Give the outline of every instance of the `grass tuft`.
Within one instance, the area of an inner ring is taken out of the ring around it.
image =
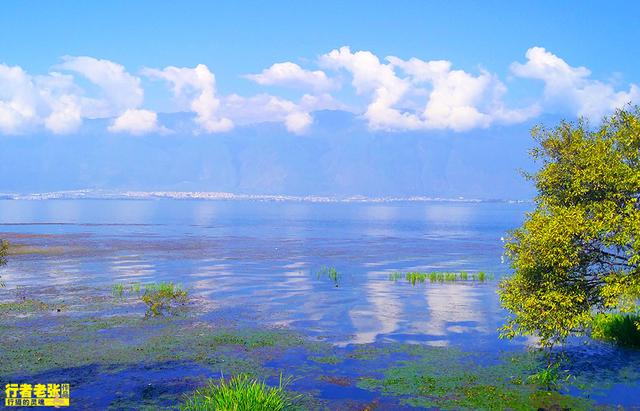
[[[180,410],[187,411],[231,410],[236,411],[278,411],[291,409],[292,403],[286,394],[285,389],[290,380],[283,380],[281,375],[278,387],[268,387],[265,383],[253,378],[246,374],[241,374],[227,381],[223,378],[210,381],[208,385],[196,391],[187,398]]]
[[[318,279],[325,277],[329,278],[334,284],[336,288],[337,287],[339,286],[339,282],[342,276],[334,267],[330,267],[324,266],[318,271],[317,276]]]
[[[462,281],[485,282],[489,279],[493,279],[494,278],[493,274],[489,275],[482,271],[470,275],[467,271],[455,272],[439,272],[435,271],[426,273],[426,272],[409,271],[405,274],[405,279],[413,285],[424,283],[428,280],[432,283],[436,283],[453,282]],[[389,280],[396,282],[402,278],[402,273],[398,271],[389,274]]]

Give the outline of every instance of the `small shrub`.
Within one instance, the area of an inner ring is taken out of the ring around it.
[[[223,378],[217,381],[211,380],[207,386],[196,391],[187,398],[180,409],[184,411],[230,410],[237,411],[279,411],[291,409],[292,403],[285,392],[285,387],[289,381],[283,381],[282,376],[278,387],[268,387],[265,383],[252,378],[246,374],[242,374],[227,381]]]
[[[479,273],[478,271],[478,281],[483,282],[485,282],[487,278],[486,273],[484,271],[480,271]]]
[[[602,313],[594,316],[592,321],[591,330],[591,336],[596,339],[614,342],[623,346],[629,346],[640,347],[640,314],[636,313]]]
[[[186,304],[188,301],[188,292],[179,285],[176,285],[172,282],[163,282],[158,284],[150,284],[145,286],[141,299],[147,306],[147,315],[156,316],[171,312],[177,308],[177,306]]]

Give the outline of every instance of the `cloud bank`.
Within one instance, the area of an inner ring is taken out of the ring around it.
[[[157,113],[146,107],[144,80],[161,81],[171,93],[171,105],[175,110],[193,113],[192,133],[208,135],[227,132],[238,126],[262,122],[279,122],[290,133],[304,135],[314,124],[314,111],[330,109],[347,109],[360,115],[370,129],[390,131],[448,130],[459,132],[502,124],[521,123],[545,113],[584,117],[597,121],[621,106],[640,103],[640,88],[632,83],[621,89],[613,82],[594,79],[589,68],[571,65],[560,57],[541,47],[532,47],[525,52],[525,62],[514,61],[509,67],[512,78],[506,83],[495,74],[483,69],[463,70],[447,60],[426,60],[416,57],[405,59],[394,56],[381,57],[368,50],[353,51],[346,46],[324,53],[308,68],[292,62],[278,62],[256,74],[243,75],[245,79],[264,89],[254,95],[244,96],[235,93],[219,95],[214,72],[205,64],[188,67],[171,66],[130,71],[119,63],[87,56],[66,56],[47,73],[34,75],[19,66],[0,65],[0,134],[17,135],[46,130],[55,134],[75,133],[86,119],[108,119],[108,131],[119,134],[167,133],[172,131],[161,124]],[[520,105],[508,99],[510,90],[527,91],[531,82],[539,82],[543,87],[542,95],[533,95]],[[293,100],[274,93],[286,87],[299,96]]]

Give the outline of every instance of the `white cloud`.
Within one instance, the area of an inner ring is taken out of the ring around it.
[[[18,66],[11,67],[0,64],[0,132],[7,134],[17,134],[25,132],[42,123],[48,129],[57,134],[69,133],[75,131],[80,125],[82,121],[78,100],[73,93],[77,91],[73,89],[73,78],[55,72],[44,76],[31,76]]]
[[[372,129],[408,130],[429,129],[449,129],[460,131],[478,127],[487,127],[496,122],[510,123],[523,121],[537,113],[537,107],[515,110],[507,109],[502,102],[502,97],[507,88],[496,77],[483,70],[477,77],[462,70],[452,70],[450,61],[425,61],[415,58],[405,61],[395,57],[387,57],[388,63],[382,63],[377,56],[368,51],[359,51],[354,53],[347,47],[343,47],[338,50],[334,50],[320,58],[320,64],[330,68],[348,70],[352,75],[352,83],[358,93],[372,96],[364,115]],[[398,107],[416,106],[409,98],[422,95],[427,95],[427,101],[422,108],[404,109]],[[395,70],[400,68],[408,77],[400,77]]]
[[[480,74],[476,76],[461,70],[452,70],[452,63],[444,60],[425,61],[415,58],[404,61],[396,57],[387,57],[388,61],[408,74],[414,84],[426,84],[430,86],[427,103],[421,115],[425,128],[443,129],[448,128],[457,131],[461,131],[479,127],[486,128],[496,122],[505,123],[514,123],[521,122],[539,113],[536,106],[521,109],[508,109],[501,100],[508,89],[496,76],[482,69]]]
[[[36,106],[37,94],[31,77],[19,66],[8,66],[0,63],[0,132],[7,134],[17,134],[30,124],[37,120]]]
[[[348,47],[341,47],[321,56],[318,62],[322,70],[305,69],[292,62],[276,63],[259,73],[246,76],[260,85],[275,85],[305,89],[309,92],[296,101],[264,93],[247,97],[236,95],[219,96],[216,89],[216,78],[206,65],[200,64],[193,68],[169,66],[162,69],[143,69],[145,75],[168,82],[178,109],[195,113],[194,132],[216,133],[231,130],[235,124],[251,124],[263,122],[281,122],[291,133],[304,134],[313,123],[313,112],[326,109],[338,109],[361,113],[370,128],[394,131],[442,129],[458,131],[522,122],[543,112],[571,113],[597,119],[628,103],[640,104],[640,87],[634,83],[621,90],[613,81],[595,80],[588,68],[571,66],[561,58],[540,47],[530,48],[526,53],[526,62],[513,62],[510,68],[515,77],[542,80],[545,92],[536,103],[522,108],[511,108],[505,102],[507,87],[497,76],[485,70],[470,72],[456,68],[447,60],[422,60],[414,57],[406,60],[392,56],[382,59],[369,51],[353,51]],[[23,134],[43,128],[57,134],[74,133],[85,119],[111,119],[108,131],[135,134],[169,131],[158,123],[157,113],[141,108],[144,98],[141,79],[116,62],[85,56],[67,57],[49,73],[33,76],[18,66],[0,65],[0,134]],[[353,87],[339,92],[342,98],[349,92],[362,96],[366,103],[353,110],[328,93],[339,84],[327,74],[328,70],[348,72]],[[519,87],[523,80],[509,82],[510,87]]]
[[[414,114],[403,112],[394,107],[406,95],[410,88],[409,81],[399,78],[395,73],[392,65],[381,63],[377,56],[368,51],[360,51],[352,53],[349,47],[342,47],[338,50],[334,50],[320,57],[320,64],[326,67],[334,69],[345,69],[352,74],[352,83],[358,94],[372,94],[372,99],[364,114],[371,128],[396,129],[416,129],[421,127],[420,119]]]
[[[294,63],[290,62],[284,62],[282,63],[276,63],[267,69],[265,69],[259,74],[254,74],[246,75],[245,77],[261,85],[277,85],[296,88],[310,88],[317,92],[326,91],[334,87],[334,82],[321,70],[312,71],[306,70]]]
[[[157,115],[155,112],[149,110],[135,109],[127,109],[122,115],[115,119],[108,129],[111,133],[127,133],[135,135],[140,135],[160,131],[167,131],[163,128],[158,126]]]
[[[81,109],[74,95],[64,95],[56,99],[52,99],[50,103],[52,110],[51,112],[44,120],[45,127],[57,134],[67,134],[76,130],[82,123]]]
[[[162,79],[171,83],[173,87],[174,96],[179,99],[186,99],[189,103],[189,107],[196,115],[196,122],[203,131],[212,133],[228,131],[233,128],[233,122],[228,118],[219,116],[220,100],[216,95],[215,84],[215,77],[205,64],[200,64],[193,68],[177,67],[171,66],[167,67],[162,70],[154,69],[145,69],[143,72],[150,77]]]
[[[235,122],[239,124],[248,124],[262,122],[283,122],[288,131],[297,134],[301,134],[305,133],[313,122],[313,118],[308,111],[312,109],[310,105],[303,106],[288,100],[266,94],[262,94],[247,98],[235,94],[225,97],[223,109],[227,115],[232,116]],[[306,104],[310,104],[308,100]],[[322,107],[318,105],[314,107]]]
[[[596,120],[618,108],[628,103],[637,103],[640,99],[640,90],[636,84],[630,84],[628,91],[616,91],[613,84],[602,82],[591,78],[591,71],[584,67],[572,67],[562,59],[541,47],[533,47],[528,49],[525,55],[527,59],[526,63],[513,62],[510,70],[518,77],[542,80],[545,84],[544,91],[545,107],[552,109],[568,109],[579,116],[584,116]]]
[[[83,116],[92,118],[108,117],[121,114],[128,109],[139,107],[143,102],[144,92],[140,84],[140,79],[128,73],[122,65],[106,60],[85,56],[74,57],[70,56],[63,57],[64,62],[55,67],[59,69],[79,73],[101,89],[104,98],[97,99],[87,98],[82,99]]]

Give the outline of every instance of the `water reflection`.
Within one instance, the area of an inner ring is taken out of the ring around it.
[[[480,270],[501,272],[506,269],[499,264],[502,248],[500,236],[520,222],[524,211],[522,206],[505,204],[418,203],[400,204],[291,204],[189,201],[37,201],[22,204],[18,201],[0,201],[0,235],[18,244],[62,246],[75,250],[56,255],[38,254],[13,257],[2,275],[9,284],[38,285],[45,279],[55,285],[84,285],[109,289],[113,283],[168,281],[179,282],[190,288],[194,294],[251,321],[289,326],[342,345],[380,341],[412,341],[440,345],[459,343],[463,338],[476,339],[483,335],[497,336],[495,330],[502,317],[492,285],[476,286],[461,284],[420,284],[414,287],[403,281],[388,281],[388,273],[398,270]],[[339,286],[315,274],[322,265],[335,266],[342,275]],[[53,237],[29,237],[24,234],[60,234]]]

